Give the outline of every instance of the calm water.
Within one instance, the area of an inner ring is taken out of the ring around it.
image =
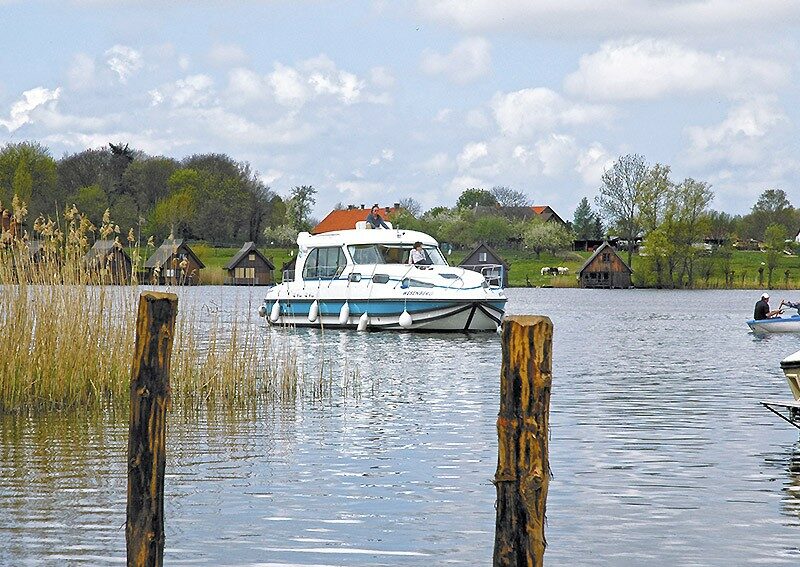
[[[756,339],[745,327],[758,292],[694,292],[543,290],[510,290],[510,312],[548,314],[554,322],[554,380],[551,410],[551,482],[548,502],[547,565],[800,565],[800,458],[799,432],[758,405],[760,399],[790,397],[778,361],[800,348],[800,334]],[[237,418],[170,416],[166,492],[166,564],[294,566],[399,565],[490,565],[494,524],[496,433],[500,348],[499,337],[262,330],[281,334],[303,351],[308,369],[326,360],[324,373],[357,381],[361,395],[336,395],[324,402],[302,401],[292,408],[260,407]],[[34,419],[0,418],[0,565],[79,563],[99,565],[125,562],[126,418],[51,417]],[[237,315],[247,303],[247,289],[199,288],[187,291],[182,301]]]

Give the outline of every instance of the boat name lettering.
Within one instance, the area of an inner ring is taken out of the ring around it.
[[[434,292],[430,291],[407,290],[403,292],[403,295],[408,296],[430,296],[434,294],[432,293]]]

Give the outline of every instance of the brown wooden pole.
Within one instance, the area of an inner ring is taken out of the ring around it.
[[[128,451],[128,478],[126,534],[128,566],[145,567],[157,567],[163,564],[164,534],[163,498],[166,448],[166,414],[170,400],[169,372],[177,308],[177,295],[169,293],[145,292],[140,295],[136,332],[135,353],[132,370],[130,396],[131,406]]]
[[[548,456],[549,408],[552,374],[552,323],[549,318],[537,316],[511,316],[504,319],[502,339],[501,399],[497,423],[498,439],[498,464],[494,482],[497,490],[496,525],[493,565],[497,567],[542,567],[546,543],[544,529],[547,492],[550,474]]]

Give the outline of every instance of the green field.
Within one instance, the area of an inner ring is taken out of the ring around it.
[[[555,256],[544,252],[539,259],[532,253],[523,250],[499,249],[498,253],[510,264],[509,285],[513,287],[534,286],[577,287],[577,272],[591,253],[585,252],[568,252]],[[733,287],[739,289],[759,289],[767,287],[766,253],[755,251],[734,251],[730,264],[733,273]],[[208,284],[222,284],[226,275],[224,267],[235,254],[239,248],[216,248],[201,243],[192,244],[192,248],[206,265],[206,269],[202,271],[201,282]],[[782,255],[773,273],[771,289],[800,289],[800,257]],[[699,272],[696,276],[695,288],[725,288],[724,270],[719,261],[710,260],[711,270],[707,278]],[[276,268],[276,280],[280,281],[281,276],[279,272],[282,265],[293,257],[294,248],[258,248],[264,255],[271,259]],[[568,267],[570,273],[565,276],[541,276],[542,267],[554,267],[558,266]],[[646,258],[633,256],[634,284],[642,270]],[[454,251],[447,257],[450,265],[458,265],[469,251]],[[764,262],[764,272],[760,281],[758,271]],[[626,260],[626,255],[622,251],[621,256]]]

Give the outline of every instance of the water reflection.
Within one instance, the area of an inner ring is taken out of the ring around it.
[[[496,463],[496,420],[500,348],[496,335],[438,335],[269,329],[255,319],[260,332],[291,344],[312,381],[330,389],[332,395],[299,397],[294,404],[256,403],[229,411],[175,408],[170,415],[166,512],[168,564],[217,565],[483,565],[491,563],[495,490],[491,483]],[[603,292],[535,289],[510,291],[511,311],[549,314],[555,323],[550,465],[554,475],[548,501],[547,562],[556,565],[798,565],[796,538],[800,507],[800,446],[797,432],[759,406],[758,400],[788,396],[778,361],[797,349],[796,337],[782,335],[756,341],[745,325],[752,303],[749,292]],[[0,565],[67,563],[107,564],[124,562],[126,415],[0,417]],[[182,289],[181,304],[202,321],[242,318],[259,302],[244,288]]]

